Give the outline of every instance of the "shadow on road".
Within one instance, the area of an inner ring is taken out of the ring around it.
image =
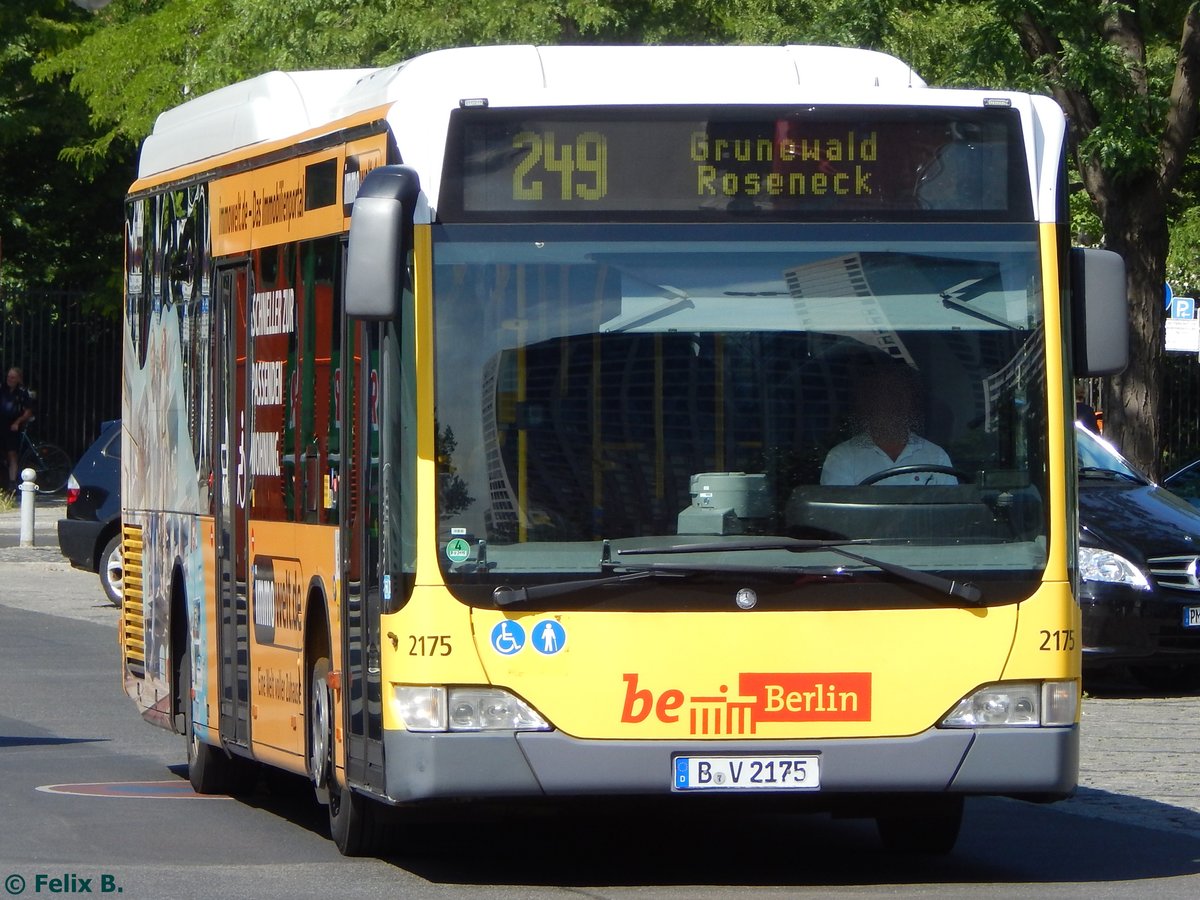
[[[870,821],[815,815],[637,815],[585,821],[566,816],[551,820],[495,820],[489,823],[447,824],[413,837],[392,862],[431,881],[485,884],[584,886],[682,885],[829,886],[910,884],[1077,883],[1154,879],[1200,874],[1200,839],[1067,814],[1014,801],[980,799],[969,802],[963,832],[955,852],[947,857],[906,856],[885,851]],[[441,848],[470,846],[470,852],[447,852]]]
[[[729,812],[694,804],[666,806],[636,802],[620,805],[563,804],[550,807],[458,806],[435,814],[405,810],[393,824],[396,851],[382,858],[430,882],[445,884],[582,887],[651,885],[772,886],[834,886],[912,884],[1007,884],[1129,882],[1200,874],[1200,839],[1187,833],[1200,835],[1200,814],[1138,798],[1085,790],[1080,793],[1089,803],[1153,827],[1120,821],[1106,815],[1072,814],[1062,805],[1040,806],[1013,800],[982,798],[969,799],[962,835],[954,853],[944,857],[905,856],[885,850],[870,820],[834,818],[826,814]],[[327,818],[304,779],[269,772],[243,802],[328,838]],[[186,779],[184,767],[172,769]]]

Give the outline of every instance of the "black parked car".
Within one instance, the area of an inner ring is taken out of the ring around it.
[[[100,436],[83,455],[68,478],[66,518],[58,521],[58,535],[61,552],[73,566],[99,573],[103,589],[111,602],[120,606],[123,569],[121,554],[120,477],[121,428],[119,419],[102,423]]]
[[[1085,670],[1120,664],[1144,685],[1155,690],[1193,690],[1200,687],[1200,511],[1138,471],[1107,440],[1077,426],[1080,539],[1079,559]]]

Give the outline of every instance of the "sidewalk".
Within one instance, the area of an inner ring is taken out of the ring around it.
[[[72,568],[62,555],[57,541],[57,523],[65,514],[65,498],[59,495],[49,496],[37,495],[35,504],[34,528],[34,547],[20,547],[20,507],[0,512],[0,604],[50,614],[115,626],[119,610],[107,601],[97,574]]]
[[[35,528],[33,548],[20,548],[20,497],[13,509],[0,511],[0,561],[10,562],[21,561],[35,562],[44,560],[52,550],[57,559],[44,561],[62,561],[57,538],[57,520],[65,516],[66,500],[62,495],[36,495],[34,521]]]

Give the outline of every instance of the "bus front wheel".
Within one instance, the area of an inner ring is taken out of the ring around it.
[[[246,792],[249,781],[249,764],[230,757],[223,749],[201,741],[197,735],[193,720],[192,703],[192,687],[193,681],[192,662],[190,657],[181,661],[179,668],[180,680],[180,701],[183,711],[189,781],[194,791],[199,794],[237,794]]]
[[[318,799],[327,804],[331,837],[341,853],[346,856],[370,855],[380,847],[383,840],[375,802],[347,787],[341,788],[335,771],[333,693],[329,683],[330,664],[327,657],[316,658],[311,671],[309,698],[309,771]]]

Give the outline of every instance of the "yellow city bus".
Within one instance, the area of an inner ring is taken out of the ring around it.
[[[379,70],[270,73],[189,101],[159,117],[128,196],[123,401],[123,685],[147,721],[185,735],[190,781],[198,792],[238,791],[262,764],[309,776],[344,854],[382,848],[406,809],[449,801],[640,799],[672,804],[785,802],[788,808],[875,816],[885,845],[938,853],[953,848],[967,795],[1062,799],[1076,788],[1081,684],[1070,380],[1125,365],[1124,264],[1112,253],[1068,247],[1064,115],[1050,99],[1011,92],[933,90],[902,62],[876,52],[820,47],[502,47],[439,51]],[[873,415],[891,414],[889,436],[876,435]]]

